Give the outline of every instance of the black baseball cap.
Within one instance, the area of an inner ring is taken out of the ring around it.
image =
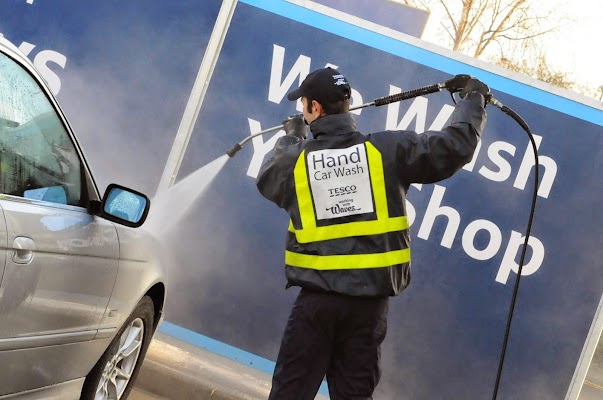
[[[327,66],[327,68],[319,69],[312,72],[305,78],[300,87],[287,94],[287,100],[294,101],[302,97],[307,97],[315,100],[321,104],[333,103],[339,101],[345,100],[350,98],[351,88],[345,76],[336,69]]]

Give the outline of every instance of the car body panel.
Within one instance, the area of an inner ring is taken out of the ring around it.
[[[99,328],[103,329],[121,326],[144,293],[157,284],[162,284],[164,291],[167,278],[167,273],[164,267],[166,263],[162,261],[162,254],[160,250],[160,244],[157,239],[146,231],[144,225],[138,229],[132,229],[118,225],[116,227],[120,243],[120,255],[118,277],[108,306],[104,317]],[[162,317],[161,311],[158,317]]]
[[[80,378],[54,385],[15,394],[3,396],[0,395],[0,400],[36,400],[40,399],[49,400],[54,400],[77,399],[80,395],[85,379],[83,378]]]
[[[88,214],[85,209],[78,210],[73,207],[62,207],[51,203],[31,201],[13,196],[6,196],[0,200],[6,218],[9,248],[9,255],[6,260],[5,277],[2,284],[4,295],[0,300],[0,308],[5,311],[0,315],[0,338],[71,332],[96,329],[105,311],[117,275],[119,248],[116,230],[112,223]],[[30,238],[35,245],[31,262],[23,265],[15,261],[14,251],[10,247],[18,238]]]
[[[0,352],[2,371],[0,375],[0,396],[18,393],[34,389],[43,388],[84,377],[81,371],[90,371],[100,356],[109,344],[111,339],[105,339],[66,344],[58,346],[48,346]],[[39,392],[39,399],[47,399],[43,392]],[[45,360],[44,365],[36,364],[38,360]]]

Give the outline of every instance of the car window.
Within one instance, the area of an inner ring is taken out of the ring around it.
[[[50,101],[32,76],[18,64],[3,54],[0,54],[0,193],[56,203],[81,206],[82,170],[81,162],[73,143]]]

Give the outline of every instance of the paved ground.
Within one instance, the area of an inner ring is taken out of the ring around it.
[[[270,376],[254,369],[204,350],[200,348],[159,333],[154,340],[151,345],[137,381],[136,389],[130,396],[130,400],[154,400],[163,399],[178,400],[182,399],[191,400],[203,400],[207,399],[218,400],[265,400],[268,396],[270,388]]]
[[[128,400],[267,400],[270,388],[270,376],[255,369],[225,358],[164,334],[158,333],[150,346],[135,387]],[[601,341],[594,356],[586,379],[579,400],[603,400],[603,341]],[[318,396],[315,400],[329,400],[324,396]]]
[[[164,400],[167,398],[163,397],[160,397],[149,393],[143,390],[136,388],[131,392],[131,393],[129,397],[128,396],[128,400]]]

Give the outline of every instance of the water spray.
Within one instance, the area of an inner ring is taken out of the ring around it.
[[[539,166],[537,147],[530,129],[525,121],[514,111],[497,100],[489,93],[485,99],[487,103],[495,106],[515,120],[526,132],[531,142],[535,158],[535,177],[529,217],[523,246],[509,310],[506,326],[492,399],[497,399],[510,332],[520,281],[535,211],[539,178],[538,164]],[[459,74],[443,83],[435,84],[375,99],[371,102],[350,108],[351,111],[372,106],[376,107],[437,92],[445,89],[449,91],[455,104],[454,94],[461,91],[466,87],[471,75]],[[247,142],[255,137],[284,128],[282,124],[258,132],[247,137],[226,152],[231,159],[243,146]]]

